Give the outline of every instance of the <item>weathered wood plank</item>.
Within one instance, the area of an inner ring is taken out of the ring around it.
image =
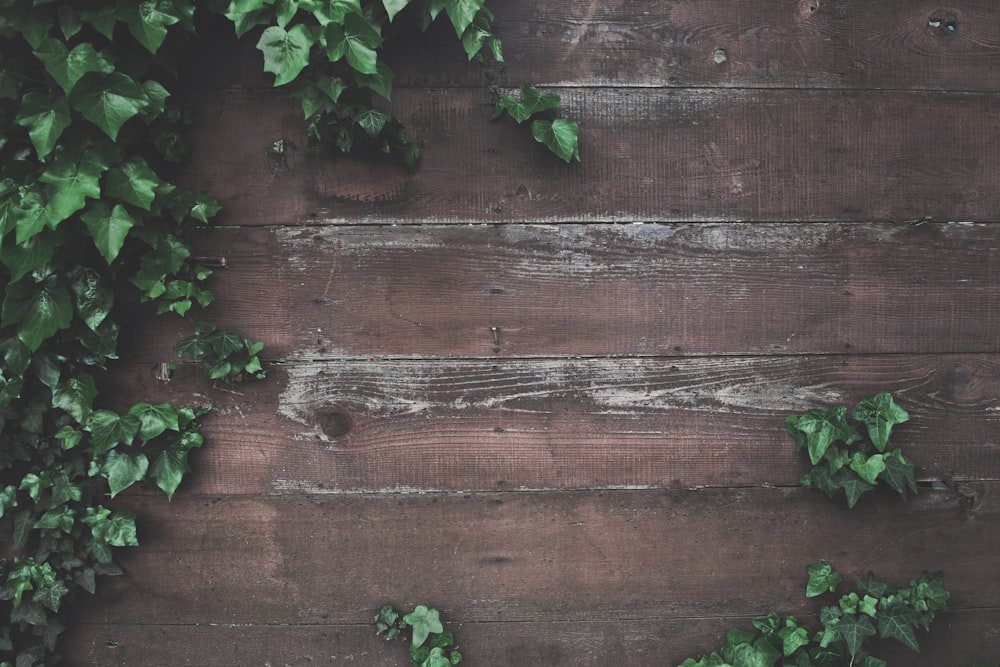
[[[379,605],[387,601],[409,607],[421,602],[440,608],[454,623],[678,620],[744,617],[773,610],[807,617],[829,600],[804,598],[805,565],[825,557],[849,580],[870,570],[901,585],[924,570],[945,570],[951,610],[996,609],[1000,583],[995,557],[1000,543],[1000,513],[971,510],[959,494],[929,491],[906,503],[864,502],[852,511],[840,510],[820,495],[804,489],[709,489],[658,491],[495,493],[465,495],[209,497],[176,496],[171,504],[160,498],[129,497],[120,501],[138,512],[141,547],[121,554],[127,576],[104,579],[95,596],[80,600],[79,615],[90,624],[189,625],[217,624],[294,625],[366,624]]]
[[[195,159],[182,178],[187,185],[212,192],[226,207],[222,222],[243,225],[346,223],[681,221],[894,221],[931,217],[937,220],[1000,220],[1000,200],[995,195],[995,174],[1000,172],[1000,108],[995,95],[855,91],[599,89],[564,89],[565,112],[581,122],[582,163],[569,166],[556,159],[513,122],[490,122],[488,93],[479,89],[398,90],[391,107],[423,150],[422,166],[413,175],[401,166],[313,154],[306,151],[305,128],[294,99],[266,91],[210,91],[194,101],[200,112],[193,131]],[[267,154],[278,139],[286,141],[282,156]]]
[[[92,624],[82,621],[72,631],[66,647],[71,657],[66,667],[127,667],[138,664],[149,667],[265,665],[286,666],[341,664],[398,667],[409,665],[403,643],[375,640],[372,626],[250,626],[246,627]],[[445,627],[457,634],[465,665],[571,667],[590,665],[626,664],[632,667],[666,667],[723,644],[726,631],[733,627],[751,630],[750,618],[712,619],[699,618],[615,621],[590,621],[583,623],[500,622],[449,624]],[[914,667],[967,666],[993,659],[1000,648],[997,641],[1000,612],[995,609],[943,612],[935,621],[931,632],[920,635],[921,651],[919,656],[885,643],[876,652],[892,664],[905,664]]]
[[[670,225],[342,227],[219,230],[191,236],[198,253],[225,257],[229,265],[209,283],[220,303],[207,316],[266,343],[269,358],[294,359],[393,357],[488,357],[635,355],[654,356],[737,354],[1000,352],[1000,225],[923,224],[865,225],[815,223],[783,225],[704,224]],[[167,317],[164,322],[144,328],[125,356],[154,362],[172,357],[174,343],[189,333],[187,324]]]
[[[1000,479],[999,359],[994,355],[885,356],[566,360],[475,362],[342,362],[279,365],[266,383],[211,390],[187,367],[167,386],[152,379],[152,369],[131,366],[112,389],[125,401],[211,402],[222,410],[205,426],[209,444],[199,454],[191,491],[214,495],[311,491],[333,493],[410,489],[435,490],[796,485],[807,463],[783,428],[786,414],[842,403],[851,405],[862,396],[889,389],[913,417],[897,430],[893,438],[919,466],[921,479]]]
[[[556,85],[611,86],[689,86],[877,89],[1000,90],[1000,11],[992,0],[962,0],[948,6],[955,30],[949,29],[948,16],[936,16],[937,5],[899,0],[862,6],[841,1],[717,0],[586,2],[513,0],[489,4],[496,16],[496,32],[503,39],[510,81]],[[445,16],[424,36],[417,34],[387,49],[385,58],[396,74],[396,85],[428,87],[483,84],[477,67],[469,65]],[[213,36],[199,45],[192,70],[203,85],[270,86],[273,79],[263,73],[254,33],[235,47],[231,26],[222,21],[205,20],[201,31]]]

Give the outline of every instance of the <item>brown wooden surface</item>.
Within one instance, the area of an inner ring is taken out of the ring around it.
[[[975,506],[976,485],[960,493],[926,492],[905,505],[875,500],[848,512],[833,509],[822,495],[805,489],[742,489],[519,493],[415,496],[208,497],[164,499],[132,497],[123,502],[139,511],[144,545],[123,555],[127,576],[104,581],[99,594],[84,605],[89,632],[108,632],[108,625],[151,626],[146,632],[189,635],[202,625],[250,626],[363,624],[374,614],[373,599],[411,606],[421,601],[436,605],[455,623],[502,623],[538,646],[555,623],[614,622],[619,637],[634,620],[649,634],[651,621],[694,627],[693,638],[703,641],[702,619],[744,617],[771,609],[804,617],[818,613],[819,602],[804,599],[805,564],[826,557],[847,577],[861,577],[871,568],[900,585],[923,570],[946,569],[951,608],[957,611],[991,607],[1000,593],[1000,579],[988,542],[1000,519],[995,503]],[[520,665],[518,643],[506,647],[506,653],[490,654],[470,640],[467,653],[473,664]],[[661,637],[658,643],[621,647],[638,655],[651,651],[660,664],[675,664],[686,656]],[[1000,637],[985,632],[979,643],[1000,649]],[[983,631],[976,621],[958,621],[959,629]],[[906,664],[931,665],[926,656]],[[683,651],[697,650],[685,638]],[[362,650],[356,639],[349,650]]]
[[[818,606],[802,596],[805,563],[824,557],[850,577],[872,570],[901,584],[924,569],[945,569],[953,611],[939,617],[918,656],[888,652],[892,665],[963,666],[1000,658],[1000,443],[1000,188],[1000,10],[993,0],[856,2],[825,0],[571,2],[509,0],[493,4],[515,86],[526,80],[560,91],[566,114],[581,122],[582,163],[566,166],[535,144],[525,128],[490,120],[490,95],[456,45],[432,46],[451,30],[447,24],[385,56],[400,76],[390,105],[424,152],[417,173],[390,163],[309,153],[297,103],[262,75],[254,37],[205,43],[189,52],[197,75],[177,99],[195,108],[194,160],[181,179],[221,200],[223,229],[191,234],[198,253],[228,260],[211,285],[219,300],[209,317],[267,344],[268,382],[214,386],[183,365],[166,385],[153,377],[187,324],[147,320],[150,311],[132,304],[123,362],[105,383],[118,407],[139,400],[216,404],[191,476],[170,504],[148,487],[131,489],[117,503],[138,510],[142,547],[123,554],[127,576],[107,581],[75,610],[65,648],[69,665],[404,665],[404,649],[374,639],[369,619],[382,603],[435,605],[454,624],[469,666],[670,665],[721,645],[726,629],[772,609],[814,619]],[[795,484],[805,465],[782,426],[786,414],[892,390],[913,417],[894,438],[919,465],[920,493],[905,505],[890,493],[865,496],[853,512]],[[927,24],[941,10],[953,14],[958,29],[948,33]],[[267,151],[280,138],[288,149],[278,158]]]
[[[217,272],[210,284],[219,301],[207,314],[265,342],[270,359],[499,357],[622,355],[664,356],[737,354],[999,352],[1000,344],[1000,225],[930,224],[800,224],[536,225],[397,227],[314,226],[299,228],[218,230],[191,236],[199,254],[225,257],[229,268]],[[173,343],[187,333],[187,323],[168,321],[156,331],[144,331],[126,356],[152,362],[173,358]]]

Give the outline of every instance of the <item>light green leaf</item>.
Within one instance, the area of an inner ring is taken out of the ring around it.
[[[105,410],[97,410],[92,413],[86,427],[91,434],[91,443],[95,454],[103,453],[113,448],[119,444],[131,444],[140,428],[140,422],[138,418],[132,415],[119,416],[116,412]]]
[[[138,546],[135,523],[135,513],[130,510],[118,510],[112,511],[104,507],[89,507],[81,521],[91,527],[92,536],[96,541],[114,546]]]
[[[808,580],[806,591],[806,597],[814,597],[829,592],[834,592],[842,579],[841,575],[835,572],[830,564],[824,560],[820,560],[807,566]]]
[[[98,393],[93,378],[88,374],[82,374],[76,377],[61,382],[52,392],[52,406],[62,409],[75,419],[80,424],[85,423],[91,412],[93,401]]]
[[[116,140],[119,131],[123,125],[150,104],[143,88],[134,80],[128,76],[119,72],[115,72],[106,75],[90,71],[82,77],[72,90],[69,97],[70,105],[79,112],[88,120],[103,130],[112,140]]]
[[[182,17],[178,12],[171,0],[145,0],[132,3],[128,11],[123,16],[129,30],[139,43],[152,53],[156,53],[168,34],[168,27],[181,21]]]
[[[443,627],[441,623],[438,610],[434,609],[430,609],[424,605],[416,605],[414,611],[404,617],[404,621],[412,627],[412,647],[421,647],[431,633],[439,633],[443,632]]]
[[[105,203],[97,203],[86,212],[80,216],[92,235],[95,245],[108,264],[112,263],[121,251],[128,233],[137,223],[137,222],[120,203],[110,210]]]
[[[171,499],[186,473],[191,470],[187,462],[187,451],[182,449],[165,449],[156,457],[150,471],[150,475],[158,487]]]
[[[411,0],[382,0],[383,6],[384,6],[390,22],[394,19],[394,17],[408,5]]]
[[[545,145],[559,157],[568,163],[575,159],[580,162],[578,146],[578,123],[569,120],[560,118],[553,121],[539,120],[533,121],[531,128],[533,135],[537,141]]]
[[[127,203],[147,211],[151,210],[158,186],[163,182],[149,166],[142,157],[133,155],[120,165],[108,172],[104,193],[106,196],[115,197]]]
[[[179,431],[178,410],[168,403],[153,405],[146,403],[139,403],[132,407],[128,414],[138,418],[140,422],[139,436],[142,441],[146,442],[168,430]]]
[[[143,454],[125,454],[113,449],[108,452],[108,458],[101,467],[101,474],[107,478],[112,498],[135,483],[144,479],[148,469],[148,458]]]
[[[819,409],[810,410],[800,416],[790,415],[786,420],[786,429],[796,440],[798,449],[807,448],[812,465],[817,465],[822,459],[828,447],[836,441],[842,441],[846,444],[853,444],[861,437],[853,427],[846,422],[846,406],[837,406],[825,412]]]
[[[884,451],[888,443],[893,426],[909,421],[909,414],[894,402],[891,394],[884,392],[869,398],[862,399],[856,406],[852,416],[866,425],[870,439],[880,452]]]
[[[474,20],[477,14],[483,7],[485,0],[448,0],[445,9],[452,23],[458,37],[461,38],[463,34],[468,27]]]
[[[882,454],[876,454],[867,458],[862,452],[855,452],[851,460],[850,468],[854,471],[866,482],[874,485],[879,474],[887,468]]]
[[[299,4],[300,8],[312,12],[318,23],[325,28],[331,23],[342,24],[348,14],[356,14],[361,15],[363,11],[359,0],[300,0]]]
[[[345,57],[349,65],[355,70],[364,74],[377,74],[377,55],[375,50],[381,45],[382,41],[378,28],[361,15],[352,13],[346,15],[343,25],[331,23],[327,26],[327,54],[332,63]]]
[[[63,506],[58,509],[50,510],[44,513],[34,525],[33,527],[37,529],[43,529],[56,530],[68,533],[73,529],[74,522],[75,511],[68,506]]]
[[[497,101],[493,114],[494,118],[498,117],[503,111],[507,111],[519,124],[536,114],[549,110],[558,110],[561,105],[561,98],[555,93],[542,93],[535,87],[525,84],[521,88],[521,101],[517,100],[513,95],[502,95]]]
[[[25,95],[22,101],[20,110],[15,120],[19,125],[28,128],[30,138],[40,160],[52,152],[63,132],[71,123],[69,106],[66,98],[60,95],[54,98],[35,92],[30,92]]]
[[[206,192],[200,191],[194,194],[195,200],[188,214],[193,218],[207,224],[209,220],[222,210],[222,206],[212,197]]]
[[[103,166],[87,160],[76,161],[67,157],[60,157],[39,176],[39,181],[49,184],[47,208],[47,224],[53,228],[85,206],[87,198],[96,199],[101,196],[100,177],[104,170]]]
[[[90,72],[109,74],[114,70],[114,66],[110,63],[104,55],[96,50],[92,43],[86,42],[79,44],[69,52],[61,41],[49,38],[44,40],[35,51],[35,56],[44,63],[45,68],[66,94],[70,93],[80,79],[86,74]]]
[[[294,80],[308,63],[309,53],[315,39],[303,24],[297,24],[287,31],[279,26],[271,26],[265,30],[258,41],[256,48],[264,54],[264,71],[275,74],[274,86],[284,85]]]

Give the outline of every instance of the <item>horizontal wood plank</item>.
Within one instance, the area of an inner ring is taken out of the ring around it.
[[[784,429],[785,416],[815,407],[855,403],[861,396],[891,390],[912,419],[895,430],[893,441],[917,463],[922,480],[1000,480],[999,358],[985,355],[925,356],[883,356],[564,360],[476,362],[343,362],[287,364],[275,367],[267,382],[211,389],[200,377],[200,370],[184,367],[168,385],[154,380],[151,368],[130,365],[110,389],[124,401],[211,403],[220,408],[204,429],[209,443],[198,455],[190,491],[209,494],[389,492],[400,489],[441,490],[796,485],[807,464]]]
[[[992,0],[965,0],[949,4],[947,15],[937,16],[938,5],[897,0],[862,6],[827,0],[685,0],[667,3],[650,0],[624,2],[577,2],[510,0],[488,4],[495,14],[495,32],[502,38],[510,81],[556,86],[687,86],[870,89],[1000,90],[1000,11]],[[396,86],[428,87],[484,84],[478,68],[469,64],[445,15],[424,36],[414,31],[392,39],[383,56],[396,74]],[[201,86],[270,86],[274,78],[263,74],[261,56],[254,48],[258,34],[250,34],[236,49],[232,28],[226,21],[205,17],[200,32],[212,36],[198,44],[190,66]]]
[[[771,611],[811,618],[828,599],[805,599],[805,565],[824,557],[850,581],[870,571],[901,586],[924,570],[944,569],[951,610],[995,609],[1000,589],[1000,574],[994,566],[1000,538],[1000,512],[971,509],[960,494],[928,491],[905,504],[867,502],[850,511],[840,509],[818,494],[800,489],[703,490],[474,494],[470,495],[211,497],[178,496],[172,501],[132,496],[120,502],[138,511],[141,547],[122,554],[127,576],[104,579],[96,596],[82,598],[77,613],[96,629],[109,625],[336,625],[369,623],[374,611],[386,601],[408,609],[419,602],[440,608],[453,623],[607,623],[740,618]]]
[[[905,92],[686,89],[568,89],[563,91],[565,113],[580,121],[582,163],[566,165],[533,140],[527,128],[490,119],[489,93],[476,89],[399,90],[390,105],[424,152],[420,168],[412,174],[404,166],[356,158],[335,158],[306,150],[305,126],[295,99],[268,91],[206,91],[192,102],[199,109],[193,131],[194,157],[181,182],[211,192],[226,207],[220,221],[233,225],[342,223],[685,221],[801,221],[1000,220],[1000,200],[995,195],[995,174],[1000,172],[1000,111],[996,95]],[[277,140],[284,141],[280,155],[270,150]]]
[[[208,283],[219,300],[206,316],[263,343],[269,359],[510,357],[636,355],[649,356],[834,353],[991,353],[1000,351],[1000,225],[922,224],[811,224],[784,225],[694,224],[499,226],[250,228],[217,230],[191,236],[198,254],[225,258],[228,266]],[[145,313],[139,310],[126,358],[154,362],[172,358],[175,341],[189,334],[188,324],[169,317],[144,327]]]
[[[81,621],[72,630],[66,646],[69,656],[67,667],[128,667],[139,664],[149,667],[268,665],[296,667],[309,665],[342,664],[378,667],[403,667],[409,664],[403,643],[376,640],[372,625],[265,626],[103,625]],[[720,646],[730,628],[752,629],[749,618],[708,619],[704,618],[585,622],[449,623],[445,614],[445,627],[455,633],[465,665],[571,667],[586,665],[626,664],[632,667],[665,667]],[[877,643],[876,654],[893,663],[914,667],[967,666],[993,659],[1000,648],[997,629],[1000,625],[1000,609],[954,611],[940,614],[929,633],[920,633],[921,654],[912,654],[892,642]]]

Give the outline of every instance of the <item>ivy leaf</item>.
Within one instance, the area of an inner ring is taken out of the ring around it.
[[[105,56],[96,50],[92,43],[86,42],[79,44],[69,52],[60,40],[47,38],[34,51],[37,58],[42,61],[47,71],[68,96],[78,81],[87,73],[94,72],[108,74],[114,71],[114,67]]]
[[[386,113],[373,109],[367,109],[357,116],[357,123],[365,132],[371,138],[375,138],[381,133],[389,117]]]
[[[182,449],[165,449],[155,459],[150,470],[150,475],[158,487],[171,499],[186,473],[191,470],[187,462],[187,451]]]
[[[198,192],[194,194],[194,202],[189,210],[188,215],[193,218],[207,224],[209,220],[222,210],[222,206],[212,197],[207,192]]]
[[[358,72],[365,74],[377,74],[377,55],[375,50],[382,44],[382,38],[377,28],[362,15],[352,13],[346,15],[343,24],[331,23],[327,26],[327,54],[332,63],[345,57],[349,65]]]
[[[461,38],[463,34],[470,24],[472,24],[477,14],[483,7],[485,0],[448,0],[445,9],[450,19],[458,37]]]
[[[31,92],[24,95],[19,112],[15,120],[20,125],[29,129],[29,136],[36,151],[38,158],[42,159],[51,153],[63,132],[71,123],[69,106],[65,97],[60,95],[53,97],[35,92]]]
[[[79,17],[84,21],[91,24],[96,30],[109,40],[113,40],[114,29],[119,17],[119,10],[113,6],[107,5],[103,5],[92,9],[83,9]]]
[[[318,23],[325,29],[330,23],[343,24],[346,16],[352,13],[361,15],[363,11],[359,0],[300,0],[300,8],[312,12]]]
[[[149,166],[145,159],[139,156],[132,156],[121,164],[108,172],[104,195],[112,197],[116,197],[124,202],[150,212],[158,188],[163,182]]]
[[[491,42],[491,49],[497,62],[503,61],[499,40],[493,38],[491,26],[493,15],[489,10],[483,7],[477,14],[475,19],[466,29],[461,36],[461,41],[469,61],[473,60],[487,42]]]
[[[807,565],[808,581],[806,589],[806,597],[814,597],[829,592],[834,592],[842,579],[841,575],[835,572],[830,564],[825,560],[821,560],[814,563]]]
[[[265,30],[258,41],[256,48],[264,54],[264,71],[275,74],[274,86],[284,85],[294,80],[308,63],[309,53],[315,39],[304,24],[297,24],[287,31],[279,26],[271,26]]]
[[[869,398],[862,399],[856,406],[852,416],[866,425],[870,439],[880,452],[884,451],[888,443],[893,426],[909,420],[909,415],[905,410],[894,403],[891,394],[884,392]]]
[[[342,80],[336,77],[322,77],[317,80],[304,82],[295,93],[302,103],[304,118],[308,119],[321,109],[327,108],[328,105],[334,104],[339,100],[340,96],[347,87]]]
[[[180,22],[182,17],[178,14],[173,2],[169,0],[144,0],[146,1],[132,3],[128,10],[123,17],[132,35],[151,53],[155,54],[161,46],[167,35],[169,26]]]
[[[130,510],[117,510],[113,512],[104,507],[95,508],[91,507],[86,509],[86,515],[81,519],[83,523],[91,527],[92,535],[96,541],[114,546],[138,546],[135,523],[135,513]]]
[[[107,478],[112,498],[135,483],[144,479],[148,470],[148,458],[143,454],[125,454],[113,449],[108,452],[108,458],[101,467],[101,473]]]
[[[62,382],[52,391],[52,405],[63,410],[69,414],[80,424],[85,423],[92,410],[92,404],[98,393],[93,378],[85,373]]]
[[[76,161],[66,157],[60,157],[40,175],[39,181],[50,184],[48,202],[46,207],[48,218],[47,223],[54,228],[59,223],[84,207],[87,198],[96,199],[101,196],[100,177],[104,170],[103,165],[87,160]]]
[[[887,468],[882,454],[877,454],[867,457],[862,452],[855,452],[851,460],[850,469],[857,473],[865,482],[874,485],[879,474]]]
[[[376,63],[376,70],[375,74],[369,74],[357,73],[355,76],[355,82],[359,87],[370,89],[385,99],[390,99],[391,97],[394,74],[387,64],[379,60]]]
[[[110,286],[96,270],[89,268],[78,268],[70,274],[70,288],[74,298],[74,303],[77,314],[91,330],[96,332],[111,310],[114,303],[114,293]]]
[[[888,592],[893,592],[885,581],[877,578],[872,572],[868,572],[865,578],[857,580],[857,588],[859,593],[877,598],[881,598]]]
[[[55,579],[54,581],[48,582],[37,590],[32,596],[32,600],[55,612],[59,612],[60,603],[69,590],[61,580]]]
[[[2,325],[19,324],[17,336],[30,352],[35,352],[41,346],[42,342],[60,330],[68,327],[72,321],[73,309],[70,293],[63,282],[53,275],[38,285],[24,280],[8,285],[2,309]]]
[[[390,22],[391,22],[397,14],[409,4],[411,0],[382,0],[383,6],[384,6]]]
[[[116,413],[108,410],[97,410],[92,413],[85,428],[91,433],[91,444],[95,454],[101,454],[113,448],[119,444],[131,444],[140,428],[140,422],[138,418],[132,415],[120,416]]]
[[[915,652],[919,652],[919,646],[915,632],[915,627],[920,621],[920,616],[916,611],[901,602],[895,601],[882,610],[878,617],[878,631],[881,638],[893,637]]]
[[[24,276],[42,267],[52,259],[57,242],[51,233],[40,233],[21,243],[8,243],[0,246],[0,260],[11,272],[10,281],[14,282],[19,280]]]
[[[110,210],[105,203],[97,203],[80,216],[90,231],[95,245],[110,266],[121,251],[128,233],[137,223],[137,222],[120,203]]]
[[[846,406],[837,406],[825,412],[819,409],[809,410],[800,416],[790,415],[786,420],[786,429],[795,439],[799,449],[806,447],[812,464],[817,465],[822,459],[827,449],[833,442],[842,441],[849,445],[859,440],[860,436],[854,428],[846,422]]]
[[[578,146],[578,134],[579,128],[577,122],[559,118],[552,121],[542,120],[533,121],[531,127],[532,134],[537,141],[545,145],[560,158],[569,163],[574,159],[580,161]]]
[[[443,627],[441,623],[438,610],[434,609],[430,609],[424,605],[417,605],[412,612],[404,617],[404,621],[412,627],[412,647],[420,647],[427,639],[431,633],[439,633],[443,632]]]
[[[864,481],[857,473],[845,468],[838,472],[834,479],[837,485],[844,490],[849,508],[853,508],[861,496],[865,493],[874,490],[874,486]]]
[[[152,405],[148,403],[140,403],[135,405],[130,409],[128,414],[138,418],[140,422],[139,436],[142,441],[146,442],[168,430],[179,431],[178,410],[169,404]]]
[[[558,110],[561,105],[561,98],[555,93],[541,93],[536,87],[525,84],[521,88],[521,101],[517,100],[513,95],[503,95],[497,100],[492,117],[497,118],[503,111],[507,111],[519,124],[528,119],[535,114],[550,110]]]
[[[116,140],[120,128],[128,121],[149,105],[149,101],[142,87],[132,78],[120,72],[114,72],[106,75],[94,72],[87,72],[72,89],[69,97],[70,105],[107,134],[112,140]]]
[[[831,627],[838,632],[844,640],[852,657],[857,655],[867,637],[875,635],[876,631],[868,616],[863,615],[859,616],[852,614],[846,614]]]

